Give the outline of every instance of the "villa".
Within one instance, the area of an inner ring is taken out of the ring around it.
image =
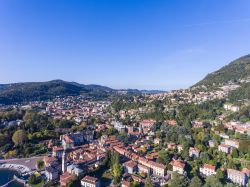
[[[206,176],[210,176],[211,175],[216,174],[216,167],[212,165],[206,164],[204,164],[203,167],[200,168],[200,172]]]
[[[97,178],[93,177],[87,175],[87,176],[84,177],[81,181],[81,186],[84,187],[99,187],[100,186],[100,182],[99,181]]]
[[[184,174],[185,168],[185,162],[181,160],[174,160],[170,163],[173,167],[173,171],[179,173],[180,174]]]

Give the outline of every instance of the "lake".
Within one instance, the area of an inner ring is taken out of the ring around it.
[[[7,182],[12,180],[14,175],[17,174],[15,175],[19,174],[15,171],[9,170],[4,170],[0,169],[0,186],[6,184]],[[9,184],[8,187],[23,187],[23,185],[19,183],[15,182],[13,182]]]

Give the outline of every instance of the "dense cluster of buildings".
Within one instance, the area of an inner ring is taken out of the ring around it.
[[[91,131],[93,133],[86,136],[85,132],[80,132],[62,135],[60,138],[61,146],[52,146],[52,156],[44,156],[45,170],[47,181],[60,181],[60,186],[65,186],[72,180],[80,176],[82,177],[81,184],[83,186],[100,186],[102,182],[100,179],[88,175],[84,175],[84,171],[90,171],[96,169],[101,164],[105,157],[107,151],[113,151],[119,153],[122,159],[123,172],[125,177],[122,179],[121,186],[128,186],[132,183],[125,178],[128,176],[141,183],[145,183],[145,179],[141,178],[138,174],[143,173],[152,177],[152,180],[156,186],[160,186],[166,184],[170,178],[172,173],[176,172],[182,175],[187,175],[187,161],[174,158],[170,163],[172,169],[158,162],[158,153],[150,151],[143,156],[139,153],[141,149],[152,150],[150,146],[144,143],[150,138],[151,130],[156,121],[152,120],[141,120],[137,127],[133,126],[126,126],[117,121],[113,121],[111,126],[110,124],[107,128],[114,128],[121,132],[127,133],[128,135],[136,137],[136,141],[132,144],[126,145],[115,136],[113,135],[102,135],[99,139],[95,139],[94,134],[99,128],[97,124],[95,130]],[[245,168],[241,171],[230,169],[226,169],[227,179],[241,186],[246,186],[248,182],[249,170]],[[218,146],[217,150],[229,154],[234,149],[239,149],[239,140],[231,139],[225,134],[221,134],[224,140]],[[207,177],[211,175],[215,175],[218,171],[215,165],[205,164],[199,168],[200,174]],[[189,147],[189,157],[195,159],[200,157],[201,151],[195,147]],[[182,151],[184,146],[169,142],[165,149]],[[177,122],[173,120],[169,120],[164,123],[171,125],[177,125]],[[158,145],[162,140],[155,138],[153,144]],[[209,140],[209,146],[215,147],[213,140]],[[132,133],[137,131],[136,136]]]
[[[57,98],[50,102],[46,102],[46,113],[56,119],[63,119],[72,120],[79,124],[83,121],[89,117],[94,117],[105,118],[107,114],[107,108],[110,104],[110,102],[106,101],[93,101],[85,100],[79,96],[77,97],[76,97]]]
[[[143,119],[138,115],[154,110],[147,105],[134,109],[122,110],[115,114],[116,118],[110,114],[108,109],[111,103],[107,101],[89,101],[78,96],[76,97],[55,98],[52,102],[34,102],[29,105],[21,106],[26,108],[37,106],[42,106],[46,109],[39,111],[57,119],[72,120],[78,125],[91,117],[103,119],[104,123],[98,123],[89,126],[80,132],[74,132],[66,133],[60,136],[59,144],[54,144],[54,140],[49,140],[48,148],[51,149],[51,154],[44,156],[43,160],[45,167],[44,173],[47,182],[51,181],[60,183],[60,186],[66,186],[73,180],[81,177],[81,186],[86,187],[98,187],[102,185],[102,180],[88,174],[91,171],[95,171],[102,163],[108,151],[119,153],[123,170],[121,186],[126,187],[131,186],[131,181],[126,179],[128,176],[138,183],[145,184],[145,177],[139,174],[149,175],[154,186],[161,186],[166,185],[174,172],[187,177],[187,169],[188,161],[183,159],[175,155],[171,160],[168,166],[159,161],[158,152],[154,148],[161,144],[163,140],[155,135],[154,128],[157,122],[152,119]],[[149,103],[154,100],[169,100],[172,104],[189,103],[193,103],[197,104],[205,101],[224,98],[232,90],[236,89],[239,85],[231,84],[226,85],[222,85],[219,90],[211,92],[209,91],[201,91],[194,93],[193,89],[181,90],[177,90],[165,93],[146,95],[140,102]],[[217,166],[206,163],[199,167],[200,175],[206,177],[217,174],[218,169],[225,171],[228,180],[241,186],[247,186],[250,172],[247,168],[241,170],[217,168]],[[222,139],[217,144],[210,138],[208,145],[220,153],[231,154],[234,150],[238,150],[240,145],[239,140],[235,139],[224,133],[213,131]],[[233,121],[223,123],[224,127],[229,130],[236,133],[250,135],[250,123],[245,123]],[[174,150],[177,153],[182,153],[183,149],[183,145],[173,142],[166,142],[163,148],[170,151]],[[132,143],[125,143],[115,135],[101,134],[108,129],[114,130],[120,134],[125,135],[132,139]],[[201,157],[202,151],[196,146],[188,148],[188,155],[192,161]],[[234,105],[227,103],[223,108],[228,112],[239,112],[240,106]],[[205,128],[207,124],[202,121],[197,119],[191,123],[193,129]],[[5,126],[19,125],[23,123],[22,120],[8,122],[2,121]],[[162,122],[167,126],[178,126],[177,121],[173,119]],[[125,125],[120,121],[125,120],[128,116],[132,119],[132,123]],[[216,124],[211,123],[212,129]]]
[[[232,82],[228,82],[227,84],[217,86],[217,89],[213,90],[210,91],[206,86],[199,86],[193,87],[189,89],[184,89],[174,90],[167,92],[155,94],[148,95],[148,98],[152,100],[158,99],[159,100],[169,99],[172,103],[176,103],[180,104],[185,103],[192,103],[199,104],[203,102],[212,100],[217,99],[222,99],[226,97],[227,97],[229,92],[235,90],[240,87],[240,85]],[[237,110],[240,108],[233,106],[229,106],[228,104],[228,109],[226,105],[225,107],[229,110]]]

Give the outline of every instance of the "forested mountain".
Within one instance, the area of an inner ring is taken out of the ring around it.
[[[40,101],[45,100],[52,99],[57,96],[75,96],[82,95],[88,97],[93,97],[97,99],[103,99],[116,97],[116,96],[121,94],[136,95],[146,93],[160,93],[163,91],[152,90],[148,90],[126,89],[120,89],[118,90],[103,86],[93,84],[89,85],[80,84],[75,82],[69,82],[61,80],[54,80],[46,82],[30,82],[22,83],[4,84],[0,84],[0,104],[11,104],[23,102],[34,101]]]
[[[225,66],[220,69],[219,70],[207,75],[206,77],[195,85],[193,86],[198,86],[205,85],[206,87],[210,87],[215,85],[224,84],[230,81],[238,81],[241,79],[245,79],[248,77],[250,77],[250,55],[246,55],[236,60]]]
[[[107,97],[109,93],[114,93],[113,89],[107,87],[96,85],[86,85],[80,84],[73,82],[68,82],[60,80],[55,80],[47,82],[30,82],[26,83],[2,84],[0,86],[0,104],[10,104],[20,102],[30,101],[37,100],[44,100],[51,99],[57,96],[73,96],[80,95],[98,97]]]

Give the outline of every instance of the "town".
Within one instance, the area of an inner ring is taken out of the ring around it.
[[[1,138],[10,129],[15,132],[12,138],[16,149],[14,150],[5,145],[4,140],[1,141],[1,156],[11,161],[9,162],[1,162],[0,168],[16,168],[21,174],[21,181],[26,185],[32,186],[38,183],[44,186],[117,186],[127,187],[134,186],[200,186],[204,183],[208,186],[227,184],[229,186],[247,186],[250,173],[249,166],[249,141],[246,137],[250,134],[250,125],[249,116],[243,120],[233,115],[249,110],[249,102],[245,101],[234,104],[225,100],[229,90],[234,90],[239,86],[228,84],[225,89],[218,92],[200,92],[194,93],[192,89],[186,90],[177,90],[166,93],[155,94],[132,95],[126,98],[123,94],[113,101],[96,101],[79,96],[57,97],[51,101],[31,102],[24,105],[9,105],[1,107]],[[26,157],[37,156],[32,166],[11,160],[18,155]],[[42,120],[46,121],[42,124],[48,127],[32,127],[34,131],[28,130],[27,136],[21,133],[25,131],[25,127]],[[32,147],[39,145],[41,150],[29,150],[24,145],[32,142]],[[188,113],[193,106],[197,111]],[[24,148],[29,154],[24,153],[20,148]],[[56,127],[51,127],[46,123],[51,123]],[[211,106],[215,112],[210,114]],[[191,106],[185,108],[186,104]]]

